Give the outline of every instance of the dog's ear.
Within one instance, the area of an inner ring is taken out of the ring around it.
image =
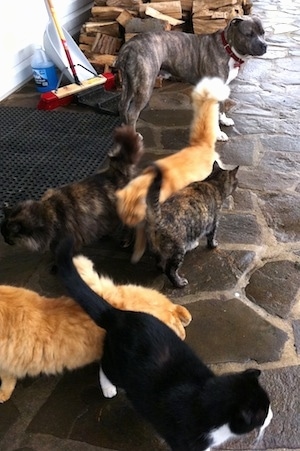
[[[244,19],[241,17],[236,17],[232,19],[230,23],[230,27],[231,25],[234,26],[238,26]]]

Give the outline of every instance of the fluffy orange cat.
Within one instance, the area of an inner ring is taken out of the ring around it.
[[[75,301],[65,296],[57,298],[49,298],[27,289],[2,285],[0,289],[0,376],[1,380],[0,395],[0,402],[5,402],[10,398],[18,379],[28,376],[36,376],[41,373],[50,374],[57,374],[62,372],[66,369],[71,370],[101,359],[105,331],[96,325],[92,319],[87,315]],[[91,286],[94,291],[103,296],[113,305],[121,309],[141,311],[152,314],[172,328],[181,338],[185,338],[184,326],[188,325],[191,320],[191,315],[185,307],[174,304],[165,296],[153,289],[135,285],[115,285],[111,279],[99,276],[93,268],[93,263],[85,257],[79,256],[74,258],[74,262],[83,279]]]
[[[162,172],[163,178],[160,196],[160,202],[164,201],[173,193],[193,182],[203,180],[211,173],[214,161],[218,160],[219,156],[215,150],[215,145],[217,137],[218,123],[219,101],[224,101],[229,95],[230,91],[220,78],[205,78],[197,84],[192,93],[194,116],[191,126],[189,146],[176,153],[156,161]],[[132,262],[138,262],[145,250],[146,244],[145,232],[143,222],[145,218],[146,206],[146,195],[149,187],[154,177],[154,173],[151,166],[144,170],[142,174],[132,180],[123,188],[116,191],[118,213],[124,223],[132,227],[136,227],[136,238]]]

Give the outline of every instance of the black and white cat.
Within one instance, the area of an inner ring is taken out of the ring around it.
[[[268,395],[258,382],[260,371],[256,369],[250,369],[240,373],[217,376],[200,360],[189,346],[184,342],[167,326],[150,314],[119,310],[113,307],[89,288],[79,275],[72,261],[72,247],[70,241],[64,241],[59,247],[57,254],[58,271],[69,293],[86,311],[98,325],[107,331],[101,363],[100,381],[104,396],[113,397],[117,392],[116,387],[123,388],[132,404],[143,417],[148,420],[173,451],[201,451],[220,444],[229,438],[249,432],[259,427],[261,434],[273,418]]]

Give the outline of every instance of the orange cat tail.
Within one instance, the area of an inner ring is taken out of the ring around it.
[[[229,87],[218,77],[211,78],[205,77],[196,85],[192,93],[192,98],[194,113],[194,117],[191,125],[190,138],[190,145],[197,145],[204,141],[210,146],[214,146],[217,139],[218,123],[219,119],[218,115],[219,111],[219,102],[226,100],[229,97],[230,91]]]

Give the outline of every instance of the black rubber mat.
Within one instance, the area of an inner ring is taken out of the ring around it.
[[[113,132],[116,126],[120,125],[120,118],[109,115],[92,112],[87,113],[65,112],[53,110],[46,111],[21,107],[0,107],[0,218],[3,217],[2,205],[11,205],[26,199],[37,199],[50,187],[54,187],[80,179],[93,173],[104,161],[108,151],[113,146]]]

